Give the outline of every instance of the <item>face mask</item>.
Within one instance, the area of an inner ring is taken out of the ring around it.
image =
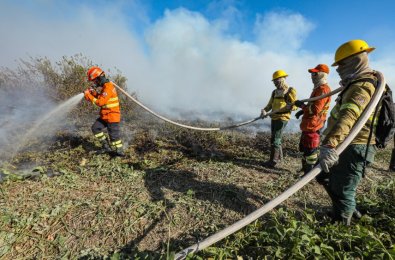
[[[339,75],[343,82],[348,82],[353,79],[361,75],[368,73],[372,73],[374,71],[373,70],[369,68],[369,64],[368,57],[366,52],[362,52],[362,53],[357,54],[347,58],[345,60],[341,61],[336,70],[339,74]]]
[[[315,88],[327,83],[327,74],[324,72],[316,72],[311,74],[313,85],[314,83],[314,88]]]
[[[278,89],[282,89],[286,88],[285,78],[283,77],[281,78],[275,79],[273,82],[276,88]]]

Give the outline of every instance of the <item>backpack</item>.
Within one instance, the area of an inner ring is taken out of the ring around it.
[[[385,148],[389,141],[394,137],[395,131],[395,105],[393,101],[392,95],[392,91],[388,85],[386,85],[385,90],[376,108],[374,113],[369,136],[368,143],[370,143],[371,138],[373,131],[374,122],[377,117],[376,131],[375,134],[376,147],[380,148]],[[372,83],[377,88],[377,81],[370,78],[364,78],[351,82],[346,88],[352,84],[359,82],[368,82]]]
[[[379,112],[377,124],[376,129],[376,146],[380,148],[385,148],[389,141],[394,137],[395,131],[395,105],[392,96],[392,92],[388,85],[386,85],[386,88],[380,101],[381,103],[381,107]]]
[[[389,141],[394,137],[395,131],[395,105],[393,101],[392,95],[392,91],[388,85],[386,84],[384,92],[374,112],[371,126],[367,144],[369,144],[371,140],[373,132],[374,122],[378,113],[378,117],[376,127],[375,139],[376,143],[376,147],[381,148],[385,148]],[[360,79],[356,81],[350,83],[346,88],[353,83],[363,81],[372,83],[377,88],[377,81],[369,78],[364,79]],[[365,171],[367,164],[367,157],[369,148],[365,149],[364,163],[362,173],[362,177],[365,177]]]

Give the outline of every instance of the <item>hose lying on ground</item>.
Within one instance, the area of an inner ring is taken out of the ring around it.
[[[183,259],[190,253],[196,252],[205,248],[215,243],[239,230],[259,218],[284,201],[308,183],[321,172],[321,166],[317,165],[307,174],[292,186],[282,193],[280,195],[253,212],[242,219],[224,229],[198,243],[187,248],[179,252],[175,255],[175,259],[179,260]],[[336,149],[337,154],[341,154],[363,127],[377,105],[384,91],[386,83],[382,73],[377,71],[378,85],[372,98],[368,105],[365,109],[347,137],[345,139]]]
[[[167,122],[178,126],[181,127],[194,130],[205,131],[217,131],[235,128],[238,127],[252,123],[260,119],[262,119],[262,117],[257,117],[250,120],[233,125],[229,126],[213,128],[194,127],[194,126],[187,125],[176,122],[162,116],[156,113],[144,105],[136,99],[133,97],[126,91],[113,82],[114,86],[116,87],[131,100],[151,114]],[[335,94],[343,89],[343,87],[341,87],[331,92],[318,97],[317,97],[301,100],[302,102],[306,102],[318,100],[331,95]],[[287,110],[283,108],[266,114],[266,117],[280,112],[286,112]]]

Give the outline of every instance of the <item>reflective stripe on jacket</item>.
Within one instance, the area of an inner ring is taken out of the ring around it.
[[[100,113],[100,118],[106,122],[113,123],[120,122],[120,106],[118,97],[116,89],[114,85],[110,82],[106,82],[103,86],[100,93],[95,93],[88,95],[89,100],[95,105],[99,106],[101,108]]]
[[[329,145],[336,147],[341,143],[350,132],[355,123],[358,119],[369,102],[375,91],[375,87],[371,82],[365,81],[360,81],[362,78],[353,79],[355,83],[351,83],[342,93],[340,93],[335,106],[331,111],[328,121],[328,125],[324,133],[325,137],[323,141],[323,145]],[[372,115],[351,143],[354,144],[367,144],[372,120]],[[363,78],[370,78],[376,80],[375,76],[372,74],[363,76]],[[370,144],[375,144],[374,132]]]
[[[280,96],[275,95],[276,91],[274,90],[268,103],[264,109],[266,112],[279,110],[287,105],[287,103],[294,103],[296,100],[296,91],[294,88],[290,87],[289,88],[286,93]],[[287,112],[274,114],[270,116],[273,120],[280,120],[287,121],[290,119],[291,115],[291,111]],[[298,107],[294,106],[293,105],[292,110],[296,110],[297,108]]]
[[[308,102],[306,106],[303,109],[303,115],[300,127],[301,130],[307,132],[315,132],[321,129],[324,125],[329,108],[331,99],[331,97],[327,97],[313,102]],[[324,84],[314,89],[310,97],[312,98],[323,95],[329,93],[331,90],[327,84]]]

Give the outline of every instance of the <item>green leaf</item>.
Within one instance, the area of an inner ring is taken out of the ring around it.
[[[313,251],[314,249],[314,254],[317,255],[321,255],[321,250],[319,246],[315,245]]]

